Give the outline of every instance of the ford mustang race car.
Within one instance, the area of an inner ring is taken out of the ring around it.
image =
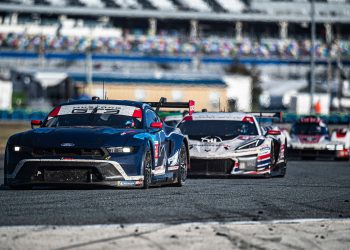
[[[286,160],[284,148],[286,143],[277,137],[282,133],[278,130],[271,130],[263,131],[256,119],[253,115],[246,113],[214,113],[206,112],[204,113],[194,113],[193,115],[185,117],[178,126],[184,134],[188,135],[191,160],[189,175],[240,175],[263,176],[284,176],[286,172]]]
[[[69,184],[100,185],[116,187],[132,187],[147,188],[152,185],[171,184],[182,186],[186,180],[189,161],[188,139],[178,129],[163,125],[157,113],[160,107],[178,108],[190,107],[190,113],[193,108],[189,103],[168,103],[162,98],[160,102],[150,103],[145,103],[129,101],[103,100],[96,98],[90,101],[73,101],[58,106],[52,110],[43,122],[36,120],[32,120],[32,126],[38,125],[38,128],[11,136],[7,143],[4,162],[5,185],[11,187],[25,187]],[[156,111],[152,107],[157,106]]]
[[[312,116],[303,117],[292,126],[290,135],[290,139],[288,142],[288,155],[292,158],[324,158],[348,160],[349,158],[349,148],[345,142],[334,140],[336,141],[330,140],[329,131],[327,126],[320,118]]]

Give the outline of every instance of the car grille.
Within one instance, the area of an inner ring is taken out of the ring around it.
[[[332,158],[336,156],[336,152],[335,151],[327,150],[306,149],[288,149],[288,156],[291,157],[307,157],[326,158]]]
[[[31,154],[35,157],[75,157],[79,156],[84,157],[89,157],[98,158],[104,156],[105,154],[102,149],[98,149],[78,148],[34,148]]]
[[[212,160],[196,159],[192,159],[191,161],[191,165],[190,174],[197,174],[212,175],[219,174],[217,175],[227,174],[231,173],[232,170],[234,165],[234,161],[231,159],[218,159]]]

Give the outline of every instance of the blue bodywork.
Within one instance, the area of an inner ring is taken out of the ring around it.
[[[120,129],[105,126],[87,127],[42,127],[14,135],[9,138],[6,149],[5,160],[5,183],[10,186],[46,183],[43,172],[57,171],[68,169],[72,170],[83,169],[91,175],[87,180],[82,182],[86,184],[98,184],[125,187],[142,187],[143,161],[147,147],[151,152],[153,161],[152,172],[152,185],[175,183],[178,172],[178,156],[182,146],[186,145],[186,152],[188,157],[188,145],[187,138],[176,128],[169,127],[164,124],[162,128],[157,129],[148,127],[146,114],[147,110],[155,111],[148,104],[130,101],[100,100],[97,101],[76,101],[63,104],[59,107],[66,105],[81,105],[79,104],[132,106],[142,110],[142,127],[137,129],[132,128]],[[128,147],[133,148],[132,152],[125,152],[112,153],[107,150],[112,147],[119,148]],[[44,119],[43,124],[48,120],[49,116]],[[20,151],[16,151],[15,147],[20,147]],[[68,176],[65,181],[70,182]],[[73,183],[79,182],[73,179]]]

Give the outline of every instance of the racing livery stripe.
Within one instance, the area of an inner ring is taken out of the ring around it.
[[[271,161],[271,160],[272,159],[268,158],[267,159],[259,161],[258,164],[259,165],[267,163]]]
[[[268,162],[266,163],[257,165],[258,169],[259,168],[266,166],[270,164],[270,162]]]
[[[271,168],[267,168],[269,169],[266,169],[262,171],[253,171],[245,172],[242,174],[263,174],[268,172],[272,169]]]
[[[265,159],[269,159],[271,155],[269,152],[268,154],[266,154],[258,156],[258,161],[265,160]]]

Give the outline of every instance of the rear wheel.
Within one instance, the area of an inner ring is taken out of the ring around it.
[[[187,178],[188,160],[187,152],[185,144],[183,144],[180,151],[179,155],[179,159],[178,161],[179,167],[177,173],[177,181],[175,185],[179,187],[183,186],[185,183]]]
[[[143,163],[143,173],[144,177],[143,184],[143,189],[147,189],[150,187],[152,179],[152,155],[150,149],[147,147],[144,158]]]

